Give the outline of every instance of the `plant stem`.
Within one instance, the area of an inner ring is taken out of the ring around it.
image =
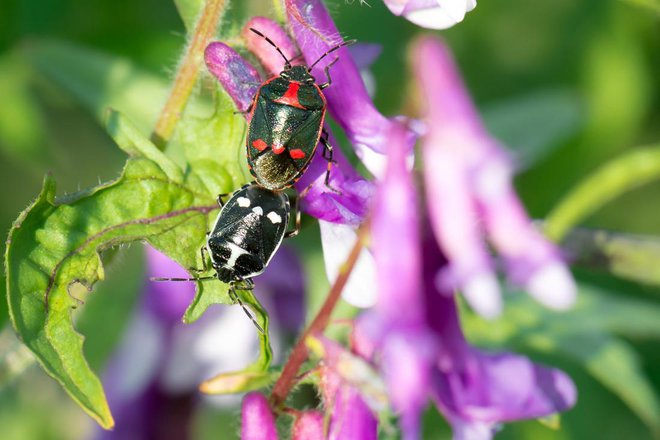
[[[176,75],[173,87],[166,103],[155,125],[151,139],[163,151],[181,116],[195,84],[203,57],[204,50],[215,33],[225,5],[225,0],[207,0],[197,20],[191,40],[187,48]]]
[[[340,297],[344,287],[366,242],[370,223],[366,220],[357,231],[357,239],[347,259],[340,269],[337,277],[323,305],[311,323],[304,332],[294,347],[285,365],[279,378],[275,384],[271,396],[271,402],[274,408],[278,408],[283,405],[291,389],[297,381],[299,369],[308,356],[308,350],[304,340],[310,335],[323,332],[329,323],[331,315]]]

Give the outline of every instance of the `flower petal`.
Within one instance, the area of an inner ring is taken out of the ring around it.
[[[285,63],[283,58],[272,45],[267,42],[264,38],[249,30],[253,28],[259,31],[277,45],[292,65],[300,64],[301,60],[296,60],[297,49],[285,31],[277,22],[265,17],[253,17],[247,22],[242,31],[242,36],[246,41],[247,49],[254,54],[255,54],[268,73],[272,75],[276,75],[283,70]]]
[[[331,415],[331,420],[329,430],[328,440],[360,439],[361,440],[377,440],[377,421],[354,387],[345,384],[340,386],[334,401],[334,406]]]
[[[464,421],[472,421],[495,424],[496,423],[541,417],[563,411],[573,406],[576,400],[575,386],[568,376],[556,369],[545,367],[535,364],[525,357],[509,353],[488,354],[473,350],[470,357],[465,364],[468,368],[440,372],[436,373],[434,390],[436,402],[440,408],[450,419],[457,418]]]
[[[267,400],[261,393],[255,392],[250,392],[243,398],[242,409],[241,434],[241,440],[276,440],[278,439],[274,416]]]
[[[396,15],[402,15],[412,22],[420,26],[431,29],[446,29],[462,21],[466,13],[476,7],[476,0],[409,0],[403,8],[399,5],[389,8]],[[386,0],[386,4],[390,7],[390,3],[399,3],[399,2]]]
[[[242,58],[239,54],[226,44],[221,42],[214,42],[209,44],[205,50],[205,60],[207,67],[212,74],[217,78],[221,85],[230,96],[236,105],[239,111],[245,111],[250,105],[261,83],[261,79],[258,73],[251,64]]]
[[[372,248],[376,264],[378,284],[378,298],[377,311],[379,318],[392,326],[414,324],[420,322],[423,318],[421,281],[421,257],[417,194],[412,175],[407,165],[407,148],[404,129],[395,127],[387,134],[390,141],[387,169],[385,176],[378,186],[371,220]]]
[[[302,209],[307,213],[321,220],[357,226],[365,219],[374,191],[374,185],[359,175],[342,154],[339,148],[335,147],[333,158],[336,162],[331,168],[329,186],[325,184],[325,177],[328,163],[319,150],[312,160],[311,164],[295,186],[302,198]],[[333,136],[330,133],[329,142],[333,145],[337,145]]]
[[[466,205],[470,201],[472,212],[479,211],[485,231],[496,249],[505,260],[508,276],[514,283],[525,286],[535,298],[547,306],[557,309],[566,309],[575,301],[576,289],[570,273],[561,260],[558,249],[541,235],[534,227],[516,194],[512,184],[513,166],[505,151],[493,137],[488,134],[464,85],[448,49],[435,39],[425,38],[417,46],[416,55],[420,61],[417,73],[428,100],[429,132],[425,145],[425,164],[431,164],[433,174],[427,173],[428,191],[434,203],[429,207],[436,223],[440,223],[442,218],[441,208],[453,213],[464,212],[465,207],[439,202],[440,192],[456,199],[463,192]],[[456,236],[448,232],[443,236],[437,227],[436,232],[453,266],[459,261]],[[493,301],[492,313],[485,311],[484,316],[496,316],[499,305]],[[455,173],[460,174],[450,187],[450,165]],[[475,243],[468,241],[467,247],[476,250]],[[472,218],[471,225],[463,228],[475,228],[476,221]],[[475,240],[480,240],[474,231],[470,236]],[[494,285],[492,275],[487,275],[490,279],[489,284]],[[453,167],[448,163],[452,160],[456,161]],[[457,171],[460,162],[463,171]],[[470,301],[474,307],[477,300]],[[471,294],[466,292],[469,301]],[[451,245],[452,235],[455,241]]]
[[[491,354],[482,352],[469,346],[462,332],[454,298],[445,294],[433,284],[433,279],[439,265],[443,265],[443,258],[436,244],[431,240],[425,240],[424,278],[426,285],[426,301],[429,325],[440,341],[437,368],[434,373],[432,390],[434,399],[440,410],[456,428],[456,438],[476,439],[489,438],[489,428],[500,422],[539,417],[566,410],[575,404],[576,397],[575,387],[569,377],[558,370],[537,365],[525,357],[511,353]]]

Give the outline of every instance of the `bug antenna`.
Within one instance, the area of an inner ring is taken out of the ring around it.
[[[268,43],[276,49],[276,50],[282,57],[285,61],[285,69],[287,69],[291,68],[291,63],[278,46],[268,37],[259,31],[253,28],[249,28],[249,30],[261,37],[265,39]]]
[[[235,290],[235,287],[232,282],[228,292],[230,297],[239,304],[245,313],[250,319],[260,333],[264,334],[265,333],[263,329],[257,322],[253,316],[247,309],[243,302],[239,298]]]
[[[216,279],[216,276],[205,276],[207,277],[191,278],[179,278],[173,277],[175,278],[165,277],[150,277],[149,280],[158,282],[167,281],[183,282],[186,281],[204,281]]]
[[[310,73],[313,68],[313,67],[329,54],[343,47],[351,45],[357,42],[357,40],[353,39],[351,40],[344,41],[336,45],[321,55],[307,70]]]

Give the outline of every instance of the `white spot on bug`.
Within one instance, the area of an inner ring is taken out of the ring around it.
[[[231,252],[230,258],[227,261],[225,266],[231,268],[233,268],[239,256],[247,253],[249,252],[233,243],[228,243],[228,247]]]
[[[271,211],[267,216],[273,224],[277,224],[282,222],[282,220],[281,216],[274,211]]]
[[[251,204],[250,200],[248,198],[244,197],[239,197],[237,200],[238,205],[245,208],[250,206]]]
[[[252,211],[258,215],[263,215],[263,209],[259,206],[257,206],[253,208]]]

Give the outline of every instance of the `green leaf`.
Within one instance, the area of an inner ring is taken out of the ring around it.
[[[204,0],[174,0],[174,3],[180,15],[188,33],[192,33],[198,17],[204,5]]]
[[[553,240],[560,241],[569,230],[591,214],[613,199],[626,192],[660,178],[660,144],[637,150],[621,156],[606,164],[584,179],[558,203],[548,216],[545,223],[545,232]]]
[[[42,192],[34,203],[20,215],[10,231],[6,255],[7,293],[10,317],[16,331],[47,372],[58,380],[75,401],[106,429],[112,427],[113,422],[99,378],[88,366],[82,351],[83,338],[73,327],[71,313],[81,302],[72,286],[80,284],[89,290],[97,280],[103,279],[104,273],[99,253],[118,244],[144,239],[186,267],[196,266],[197,249],[204,243],[209,213],[217,209],[213,198],[201,190],[201,186],[194,176],[186,176],[151,144],[119,117],[115,117],[112,129],[121,146],[131,155],[120,178],[113,182],[62,198],[55,199],[55,183],[49,175],[45,179]],[[216,291],[222,283],[209,283],[199,286],[199,290]]]
[[[562,350],[580,362],[586,369],[590,373],[606,387],[625,402],[631,410],[645,422],[654,433],[660,433],[660,420],[658,416],[660,412],[660,403],[653,390],[653,386],[646,377],[637,354],[627,342],[596,332],[579,335],[568,335],[558,340]]]
[[[571,136],[577,133],[584,121],[581,103],[574,93],[564,90],[545,90],[521,97],[489,105],[484,112],[484,119],[489,130],[510,149],[514,152],[518,164],[523,167],[530,167],[544,159]]]
[[[575,229],[570,231],[563,242],[562,247],[570,257],[571,263],[574,267],[585,267],[604,270],[618,277],[642,283],[660,285],[660,237],[612,232],[601,230]]]
[[[234,113],[234,106],[228,95],[218,86],[218,91],[215,96],[215,108],[210,111],[205,110],[201,103],[186,110],[184,115],[175,132],[173,142],[181,145],[186,161],[200,178],[209,192],[213,194],[226,193],[228,188],[238,188],[251,179],[248,171],[245,150],[245,144],[246,124],[243,116]]]
[[[281,372],[279,369],[263,371],[256,371],[248,369],[236,372],[222,373],[211,379],[200,384],[200,391],[207,394],[230,394],[243,393],[268,387],[277,380]]]
[[[620,0],[626,3],[630,4],[644,9],[655,13],[660,16],[660,0]]]
[[[0,58],[0,96],[2,96],[2,104],[0,108],[0,149],[13,158],[18,159],[27,164],[42,164],[47,163],[49,156],[49,151],[46,147],[46,137],[43,117],[38,107],[30,92],[29,85],[30,76],[29,69],[21,59],[14,54],[8,54]]]

